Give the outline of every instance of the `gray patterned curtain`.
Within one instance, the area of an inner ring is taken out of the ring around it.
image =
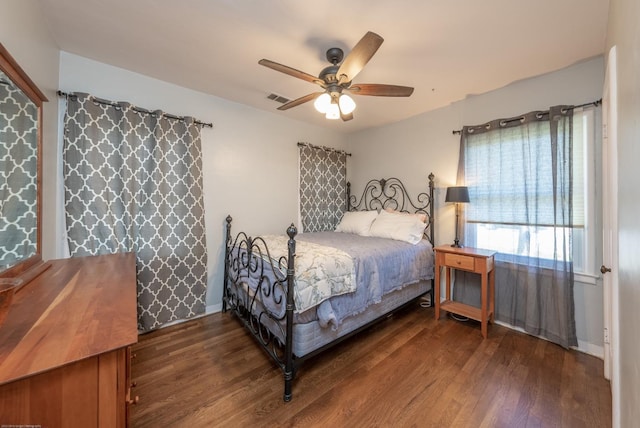
[[[68,95],[65,122],[63,159],[67,232],[71,256],[81,256],[133,251],[137,254],[138,326],[140,331],[148,331],[171,321],[189,318],[204,312],[207,277],[202,180],[200,128],[191,118],[177,119],[164,116],[161,112],[143,112],[126,103],[115,104],[96,99],[86,94]]]
[[[469,187],[470,203],[465,206],[465,245],[496,250],[496,319],[521,328],[533,335],[541,336],[564,347],[577,346],[574,310],[573,284],[574,280],[573,259],[573,110],[570,106],[554,106],[547,112],[531,112],[520,117],[496,120],[483,125],[462,128],[458,179]],[[456,284],[456,299],[473,304],[479,302],[478,286],[469,286],[469,282],[478,281],[473,275],[455,272],[459,280]]]
[[[300,202],[300,212],[303,232],[312,232],[330,230],[334,230],[341,218],[346,206],[346,152],[323,147],[317,147],[306,144],[299,144],[299,152],[300,176],[299,180]]]
[[[31,256],[36,253],[37,233],[37,222],[35,202],[37,198],[37,165],[38,107],[0,71],[0,269]]]

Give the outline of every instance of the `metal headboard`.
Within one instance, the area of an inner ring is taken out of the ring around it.
[[[419,193],[414,199],[410,196],[401,180],[394,178],[373,179],[368,182],[359,198],[351,194],[351,188],[350,183],[347,183],[347,211],[378,210],[389,208],[397,211],[409,213],[419,213],[427,215],[428,225],[425,229],[424,236],[434,245],[435,240],[434,227],[434,175],[432,172],[428,177],[429,181],[428,185],[429,189],[428,193],[424,192]]]

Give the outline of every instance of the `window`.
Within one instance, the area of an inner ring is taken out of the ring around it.
[[[302,232],[313,232],[329,230],[334,230],[341,218],[345,208],[346,194],[346,166],[347,152],[330,148],[310,145],[306,143],[299,143],[299,202]]]
[[[501,138],[491,138],[486,134],[479,134],[470,139],[464,155],[465,179],[471,193],[471,203],[466,205],[466,243],[477,247],[492,249],[500,253],[511,255],[513,260],[517,261],[527,255],[543,260],[566,259],[573,260],[575,273],[594,274],[595,255],[594,210],[595,184],[594,148],[595,122],[593,109],[581,110],[575,109],[573,117],[573,180],[572,184],[573,202],[573,228],[569,229],[559,224],[554,224],[562,213],[554,213],[552,173],[553,164],[551,152],[548,148],[549,122],[544,121],[528,128],[514,127],[499,130]],[[522,207],[533,202],[537,205],[537,215],[535,219],[529,217],[528,210]],[[509,143],[523,139],[523,131],[530,144],[523,146]],[[572,245],[554,245],[554,242],[570,242],[572,233]],[[533,179],[537,180],[535,187],[524,183]],[[536,197],[532,199],[528,192],[536,192]],[[562,252],[571,251],[569,257]]]

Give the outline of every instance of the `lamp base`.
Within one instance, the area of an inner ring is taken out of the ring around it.
[[[451,247],[458,248],[463,248],[463,244],[462,246],[459,242],[459,239],[456,237],[453,244],[451,244]]]

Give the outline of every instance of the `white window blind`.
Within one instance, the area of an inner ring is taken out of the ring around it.
[[[565,239],[569,232],[565,227],[562,213],[554,214],[552,172],[553,164],[549,141],[549,121],[543,121],[527,127],[516,127],[500,129],[500,138],[490,137],[486,132],[468,136],[465,154],[465,180],[470,192],[471,203],[465,204],[466,228],[466,242],[471,245],[513,255],[531,254],[534,247],[539,258],[554,259],[554,239]],[[572,257],[575,271],[592,274],[595,256],[593,227],[594,171],[594,109],[574,110],[573,123],[573,244]],[[537,218],[528,218],[526,206],[532,203],[537,203]],[[514,141],[528,141],[525,145],[511,143]],[[536,197],[532,198],[529,192],[534,192]],[[535,176],[535,185],[531,186]]]

